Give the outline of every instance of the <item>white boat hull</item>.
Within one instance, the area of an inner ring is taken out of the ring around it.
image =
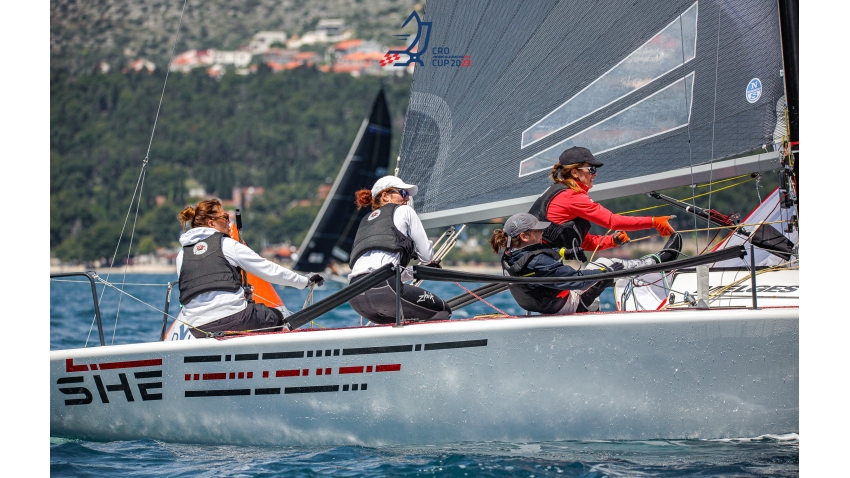
[[[92,440],[125,440],[145,438],[181,443],[302,445],[309,444],[428,444],[464,441],[529,441],[586,439],[717,438],[799,432],[799,308],[777,308],[762,310],[704,310],[587,314],[576,316],[452,321],[440,323],[309,331],[218,340],[209,339],[112,346],[51,352],[51,435]]]

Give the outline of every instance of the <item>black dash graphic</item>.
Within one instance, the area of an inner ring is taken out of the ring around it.
[[[84,377],[82,376],[76,376],[74,377],[66,377],[60,378],[57,380],[57,384],[77,383],[84,382]]]
[[[425,344],[424,346],[424,350],[437,350],[446,349],[463,348],[474,347],[487,346],[488,339],[481,339],[479,340],[460,341],[452,342],[445,342]]]
[[[415,351],[420,351],[422,347],[422,345],[420,344],[416,344],[415,347]]]
[[[349,386],[350,385],[347,384],[343,385],[343,391],[349,391]]]
[[[157,371],[135,372],[134,375],[135,379],[154,378],[162,377],[162,370],[155,370]]]
[[[221,355],[208,355],[206,356],[184,356],[184,363],[190,363],[211,362],[221,362]]]
[[[364,382],[361,386],[361,391],[363,391],[367,390],[367,384],[365,383]]]
[[[191,391],[185,391],[185,398],[196,397],[205,397],[228,396],[232,396],[251,395],[251,389],[231,389],[229,390],[213,390]]]
[[[259,360],[259,356],[258,352],[253,354],[236,354],[235,357],[235,361],[255,360]]]
[[[283,352],[263,353],[262,357],[264,360],[273,359],[304,358],[304,351],[298,351],[296,352]]]
[[[225,355],[225,361],[230,361],[231,359],[231,355],[227,354],[229,355]]]
[[[292,387],[286,387],[284,391],[285,394],[308,393],[335,392],[339,392],[339,385],[326,385],[322,386],[314,386]]]
[[[256,388],[254,392],[255,395],[275,395],[280,394],[281,390],[280,388]]]
[[[342,355],[353,355],[376,354],[388,353],[405,352],[409,352],[413,351],[413,345],[401,345],[397,346],[371,347],[343,349]]]

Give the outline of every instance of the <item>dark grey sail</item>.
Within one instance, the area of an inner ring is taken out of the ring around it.
[[[313,223],[299,250],[299,257],[293,269],[300,271],[311,272],[323,271],[332,259],[338,263],[347,263],[358,225],[363,216],[371,211],[366,208],[359,211],[356,209],[354,192],[362,188],[370,188],[378,178],[386,175],[389,164],[391,133],[391,122],[383,88],[374,101],[370,116],[363,121],[353,144],[319,213]]]
[[[416,69],[400,150],[402,179],[417,180],[416,208],[427,228],[525,211],[550,182],[548,173],[563,150],[575,145],[588,147],[604,165],[591,196],[600,200],[779,167],[777,132],[785,131],[784,120],[776,105],[784,105],[783,62],[777,0],[650,0],[639,2],[612,0],[593,2],[522,0],[511,2],[435,0],[428,2],[423,20],[430,23],[430,44]]]

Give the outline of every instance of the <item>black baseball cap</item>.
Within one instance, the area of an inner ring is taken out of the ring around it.
[[[578,163],[585,163],[598,167],[603,166],[603,163],[595,159],[589,149],[582,147],[574,146],[562,152],[559,158],[559,163],[565,166]]]

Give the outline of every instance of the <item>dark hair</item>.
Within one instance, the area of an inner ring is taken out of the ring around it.
[[[179,213],[178,218],[184,231],[186,231],[187,222],[191,224],[190,229],[196,227],[205,227],[208,220],[214,220],[218,218],[223,211],[222,203],[217,199],[212,199],[199,202],[196,206],[187,206],[184,210]]]

